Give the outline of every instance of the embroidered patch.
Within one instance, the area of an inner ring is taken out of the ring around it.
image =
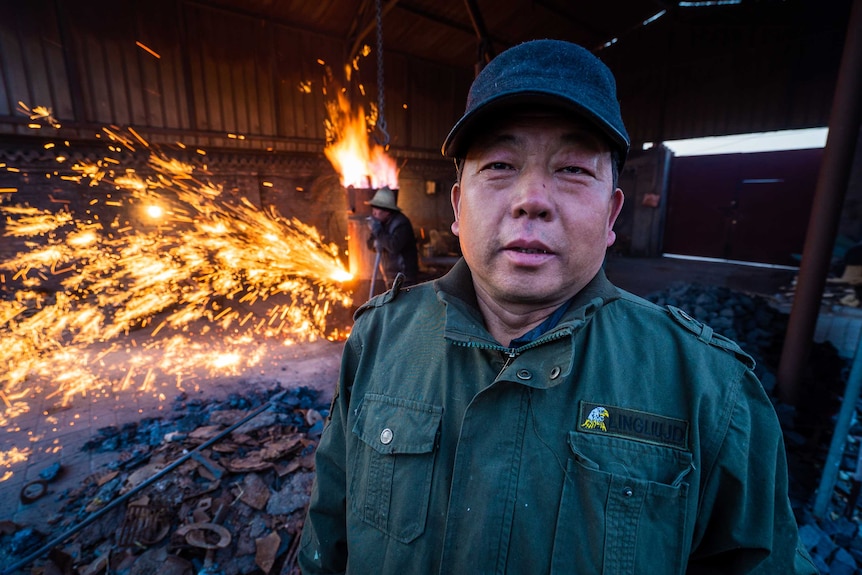
[[[636,410],[621,408],[610,405],[581,401],[579,412],[579,431],[623,438],[681,449],[688,449],[689,424],[687,421]]]
[[[607,409],[598,405],[592,409],[584,422],[580,425],[587,429],[594,429],[598,428],[607,433],[607,428],[604,422],[605,419],[609,417],[609,413]]]

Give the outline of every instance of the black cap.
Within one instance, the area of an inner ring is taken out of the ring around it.
[[[630,140],[623,123],[617,98],[614,76],[608,67],[589,51],[573,43],[556,40],[535,40],[520,44],[503,52],[491,61],[474,80],[468,94],[466,111],[447,136],[442,149],[445,157],[464,158],[473,132],[478,125],[497,111],[515,104],[531,103],[547,105],[571,111],[593,123],[609,139],[610,143],[619,154],[620,163],[624,162],[630,145]]]

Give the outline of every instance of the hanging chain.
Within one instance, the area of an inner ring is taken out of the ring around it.
[[[381,138],[374,137],[383,147],[387,147],[390,141],[385,118],[384,68],[383,47],[382,12],[382,0],[376,0],[376,31],[377,53],[377,84],[378,106],[378,114],[376,128],[380,132]]]

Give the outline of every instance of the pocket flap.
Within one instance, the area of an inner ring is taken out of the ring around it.
[[[691,453],[672,448],[622,439],[617,437],[595,435],[572,430],[568,435],[568,442],[573,458],[586,468],[596,471],[678,487],[694,469]]]
[[[366,394],[359,407],[353,433],[371,448],[382,454],[418,454],[432,452],[436,443],[443,410],[442,406],[376,394]]]

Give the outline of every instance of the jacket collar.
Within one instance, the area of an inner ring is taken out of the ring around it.
[[[439,299],[447,306],[446,319],[446,337],[465,344],[483,347],[506,348],[493,339],[484,327],[484,322],[479,309],[471,272],[465,261],[462,257],[446,275],[434,281],[434,286]],[[620,290],[608,280],[603,269],[600,269],[591,281],[579,292],[575,295],[559,326],[583,323],[604,305],[620,297]]]

